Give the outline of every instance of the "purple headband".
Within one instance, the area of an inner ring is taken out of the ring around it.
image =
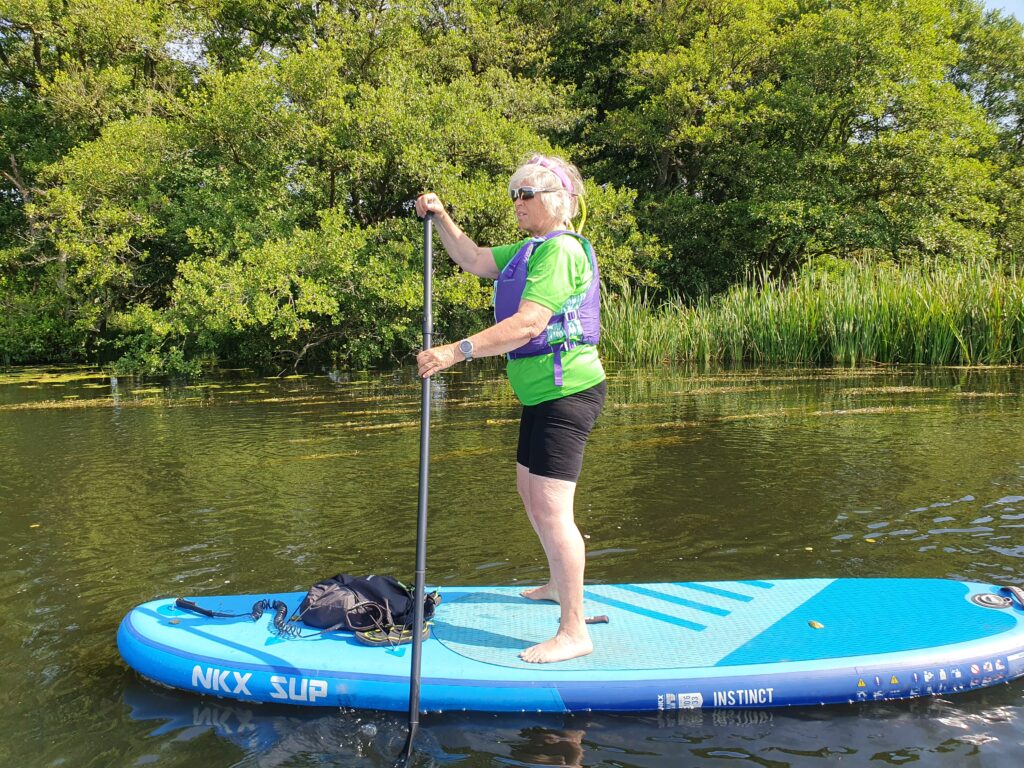
[[[531,159],[528,164],[537,164],[549,170],[556,175],[560,181],[564,189],[572,195],[576,195],[573,186],[565,172],[554,164],[535,154]]]

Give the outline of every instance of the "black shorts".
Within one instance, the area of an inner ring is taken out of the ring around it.
[[[535,475],[576,482],[581,470],[585,445],[603,405],[607,391],[606,380],[588,389],[562,398],[523,407],[520,426],[517,461]]]

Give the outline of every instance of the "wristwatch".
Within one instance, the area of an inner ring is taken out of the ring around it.
[[[462,340],[458,344],[458,349],[464,356],[466,362],[471,361],[473,358],[474,347],[471,341],[467,338]]]

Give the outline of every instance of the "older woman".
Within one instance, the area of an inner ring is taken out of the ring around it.
[[[478,276],[496,280],[495,324],[461,341],[424,350],[417,355],[419,373],[425,378],[465,360],[496,355],[508,355],[507,373],[514,392],[523,405],[517,453],[517,489],[549,563],[550,581],[523,594],[527,598],[560,602],[560,625],[554,637],[524,650],[519,656],[528,662],[554,662],[589,654],[593,649],[583,614],[584,542],[574,520],[574,497],[585,445],[606,397],[606,382],[596,345],[599,338],[599,274],[590,243],[571,228],[582,200],[583,184],[577,168],[560,158],[535,155],[516,170],[508,185],[520,228],[530,236],[518,243],[481,248],[451,220],[437,196],[427,192],[416,200],[417,215],[435,214],[438,232],[448,254],[462,268]]]

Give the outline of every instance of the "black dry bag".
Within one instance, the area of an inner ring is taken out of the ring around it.
[[[367,577],[339,574],[314,584],[309,590],[300,607],[299,618],[308,625],[323,629],[345,629],[360,631],[410,625],[414,622],[414,592],[393,577],[372,575]],[[438,592],[426,596],[424,602],[424,620],[429,619],[440,600]]]

